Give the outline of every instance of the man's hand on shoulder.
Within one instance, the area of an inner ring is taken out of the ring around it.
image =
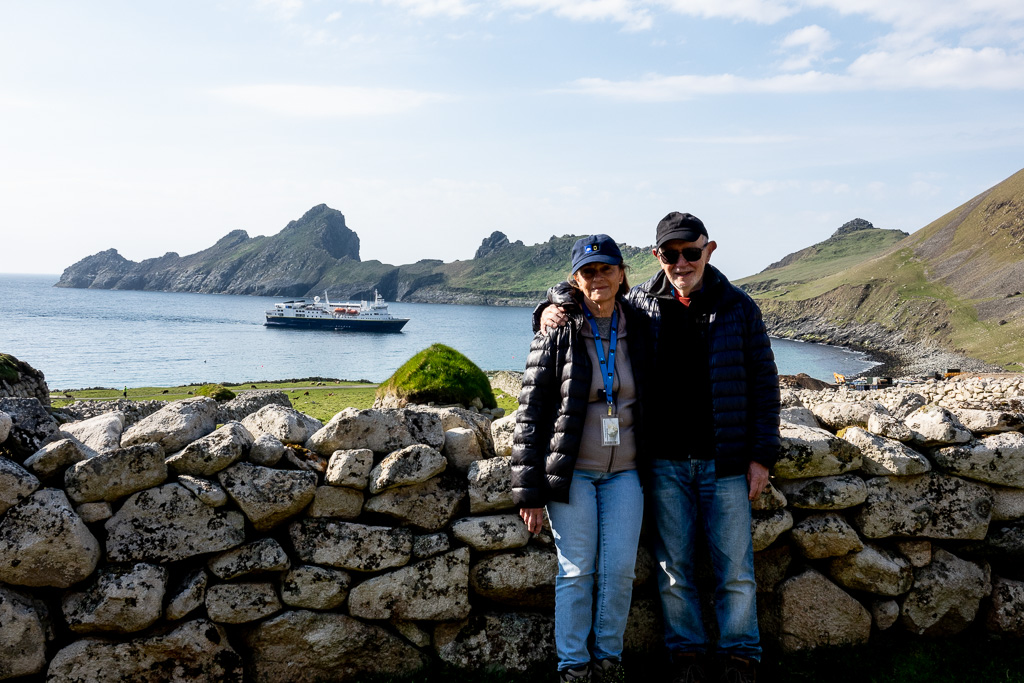
[[[750,461],[748,468],[747,477],[749,488],[748,499],[753,502],[761,493],[767,484],[769,479],[769,469],[755,461]]]
[[[569,319],[562,306],[549,305],[544,310],[540,319],[540,330],[543,334],[547,334],[550,330],[554,330],[567,324]]]

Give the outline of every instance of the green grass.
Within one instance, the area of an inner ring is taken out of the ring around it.
[[[378,389],[377,396],[393,394],[418,403],[434,402],[445,404],[458,403],[467,406],[478,397],[486,408],[493,408],[497,406],[488,378],[471,360],[453,348],[440,344],[433,344],[408,360],[387,380]]]
[[[18,363],[16,359],[8,354],[0,354],[0,380],[9,381],[17,381],[20,375],[18,368]]]

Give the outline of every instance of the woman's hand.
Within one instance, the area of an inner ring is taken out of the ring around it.
[[[522,508],[519,512],[522,519],[531,533],[538,533],[542,530],[543,520],[543,508]]]

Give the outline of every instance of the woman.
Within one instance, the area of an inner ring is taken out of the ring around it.
[[[637,452],[640,406],[638,394],[640,362],[644,347],[645,324],[622,298],[629,289],[621,252],[608,235],[592,235],[576,242],[571,253],[575,307],[565,307],[570,316],[569,324],[534,337],[524,375],[513,448],[513,495],[521,516],[532,534],[541,530],[545,505],[556,545],[559,568],[556,579],[555,635],[561,681],[625,681],[621,660],[623,637],[629,609],[643,507]]]

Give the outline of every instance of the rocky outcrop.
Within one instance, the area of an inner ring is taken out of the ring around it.
[[[8,354],[0,353],[0,398],[36,398],[46,407],[50,406],[49,390],[45,380],[44,374],[27,363]]]

